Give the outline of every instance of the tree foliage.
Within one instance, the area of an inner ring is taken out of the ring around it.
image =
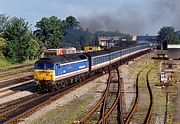
[[[0,38],[0,51],[2,51],[2,50],[5,45],[7,41],[3,38]]]
[[[33,46],[31,45],[33,40],[32,41],[32,36],[30,31],[29,30],[28,24],[25,20],[21,18],[14,17],[7,21],[8,22],[4,25],[3,32],[3,36],[7,41],[3,49],[3,53],[7,59],[14,63],[19,63],[24,61],[28,59],[30,59],[35,57],[40,53],[36,53],[33,51],[33,54],[29,52],[32,52],[32,50],[30,50]],[[37,49],[40,49],[38,48],[37,47],[36,51],[37,52]]]
[[[64,30],[63,28],[64,34],[64,44],[65,48],[66,46],[70,47],[72,46],[77,48],[78,49],[83,49],[83,47],[90,44],[92,40],[92,34],[87,31],[85,31],[80,27],[79,23],[75,17],[71,16],[70,16],[66,18],[67,19],[63,21],[64,25]]]
[[[175,33],[178,38],[180,39],[180,31],[176,31]]]
[[[34,33],[39,40],[44,44],[44,47],[49,48],[58,48],[62,47],[63,35],[63,24],[61,20],[54,16],[52,16],[48,18],[45,17],[43,18],[38,22],[36,24],[37,29]]]
[[[34,60],[38,58],[39,58],[39,57],[41,54],[40,48],[41,48],[40,44],[37,39],[31,39],[28,44],[29,49],[28,50],[29,56],[28,54],[29,59],[28,57],[29,60]]]
[[[170,27],[169,26],[161,28],[159,32],[158,33],[157,40],[159,43],[166,42],[167,42],[168,39],[167,39],[171,34],[171,37],[174,33],[174,27]]]
[[[79,26],[80,23],[76,20],[76,18],[72,16],[68,16],[64,22],[63,20],[65,28],[66,29],[79,29],[80,28],[80,24]]]
[[[3,27],[6,22],[7,22],[8,18],[9,17],[5,14],[0,14],[0,33],[4,32],[3,31]]]
[[[158,43],[162,44],[163,48],[163,49],[167,49],[167,44],[179,44],[180,42],[180,40],[177,36],[174,30],[175,30],[175,28],[170,26],[166,26],[166,27],[161,28],[159,32],[158,33],[157,39]]]
[[[92,40],[92,38],[88,32],[84,31],[81,29],[66,29],[68,30],[64,30],[66,31],[66,35],[64,37],[64,45],[65,47],[69,46],[67,47],[72,47],[72,46],[77,48],[78,49],[82,49],[84,46],[89,45]]]

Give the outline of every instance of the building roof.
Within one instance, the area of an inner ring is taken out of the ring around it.
[[[171,44],[167,45],[168,50],[170,48],[180,48],[180,44]]]

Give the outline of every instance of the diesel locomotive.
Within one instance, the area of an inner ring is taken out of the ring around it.
[[[123,48],[117,48],[111,49],[104,51],[100,51],[85,53],[68,54],[66,55],[53,56],[45,58],[41,58],[37,61],[35,62],[34,71],[34,80],[36,84],[38,90],[48,90],[52,91],[58,88],[64,87],[70,84],[70,83],[77,82],[94,74],[98,72],[102,72],[112,65],[122,60],[137,54],[141,52],[146,52],[150,50],[151,48],[149,44],[142,44],[144,45],[139,45]]]

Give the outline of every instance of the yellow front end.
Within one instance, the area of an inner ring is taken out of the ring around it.
[[[34,73],[34,80],[37,81],[55,81],[55,74],[54,70],[35,70]]]

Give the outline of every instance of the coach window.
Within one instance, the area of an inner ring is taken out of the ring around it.
[[[93,65],[96,65],[96,59],[97,58],[93,59]]]
[[[101,63],[102,57],[99,57],[99,63]]]

